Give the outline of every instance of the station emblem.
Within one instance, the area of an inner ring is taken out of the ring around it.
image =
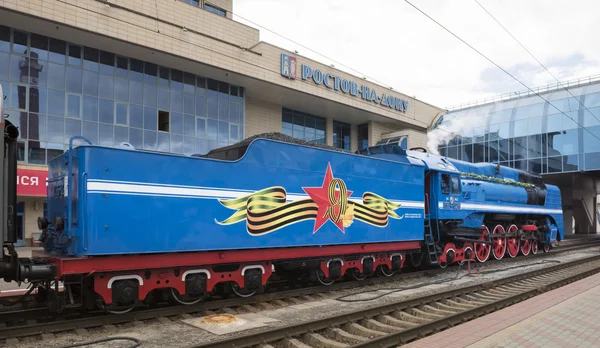
[[[296,79],[296,67],[297,65],[296,58],[282,53],[281,56],[281,75],[290,79]]]
[[[245,220],[247,231],[250,235],[256,236],[265,235],[290,225],[307,220],[315,220],[313,234],[329,221],[335,225],[342,233],[356,220],[376,227],[383,228],[387,226],[390,218],[397,219],[403,219],[394,211],[400,208],[401,204],[392,202],[372,192],[364,192],[361,202],[351,201],[350,197],[353,191],[348,190],[344,181],[334,177],[329,163],[321,187],[302,187],[309,198],[288,202],[286,190],[280,186],[275,186],[258,191],[242,197],[231,199],[220,199],[219,201],[224,207],[237,211],[228,218],[221,222],[214,220],[221,225],[231,225]]]

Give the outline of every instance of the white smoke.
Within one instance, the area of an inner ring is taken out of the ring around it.
[[[433,129],[427,133],[428,139],[427,146],[429,152],[434,154],[439,155],[438,147],[446,144],[458,135],[468,136],[473,137],[473,128],[480,128],[485,129],[487,118],[487,113],[480,113],[478,108],[474,109],[468,109],[464,111],[460,111],[443,115],[443,122],[438,124],[437,128]]]

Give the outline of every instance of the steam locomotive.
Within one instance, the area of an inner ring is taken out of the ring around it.
[[[124,313],[151,299],[166,298],[180,304],[194,304],[216,293],[230,293],[247,298],[261,291],[273,277],[293,280],[306,276],[326,286],[346,276],[359,280],[375,275],[388,277],[407,266],[436,265],[442,267],[467,260],[487,261],[491,257],[498,259],[545,251],[564,237],[560,190],[544,183],[541,177],[489,163],[472,164],[392,145],[375,146],[351,153],[259,137],[200,156],[187,156],[138,150],[127,144],[117,147],[96,146],[83,137],[70,138],[68,151],[49,162],[47,216],[38,218],[43,251],[35,251],[32,258],[19,258],[14,247],[14,207],[16,203],[16,129],[5,120],[2,191],[4,224],[2,228],[3,247],[0,275],[5,281],[30,281],[36,285],[38,297],[57,312],[69,307],[102,308],[113,313]]]

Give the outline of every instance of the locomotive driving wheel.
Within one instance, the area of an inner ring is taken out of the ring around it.
[[[477,260],[482,263],[488,260],[489,257],[491,252],[491,245],[482,243],[475,243],[474,247],[475,249],[475,255]],[[489,233],[489,229],[484,225],[482,225],[482,234],[480,238],[480,240],[484,241],[488,240]]]
[[[525,240],[521,240],[521,244],[520,249],[522,254],[525,256],[529,255],[530,251],[531,252],[533,241],[530,239],[523,239]]]
[[[508,255],[512,258],[516,257],[519,252],[521,239],[517,236],[506,237],[506,248]],[[517,233],[518,229],[517,225],[512,224],[509,228],[507,232],[508,234],[513,233]]]
[[[506,237],[495,237],[493,236],[505,233],[505,228],[501,225],[496,225],[493,230],[492,235],[493,246],[492,251],[493,256],[497,260],[501,260],[505,253],[507,248],[506,244]]]
[[[533,255],[537,254],[539,245],[537,240],[531,240],[531,252]]]

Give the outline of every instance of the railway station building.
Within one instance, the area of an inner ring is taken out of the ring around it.
[[[233,0],[158,0],[150,4],[141,0],[102,0],[22,1],[0,0],[0,80],[5,96],[5,110],[10,121],[19,127],[18,229],[21,245],[32,245],[39,235],[35,219],[44,213],[48,161],[64,152],[71,136],[82,135],[96,144],[112,146],[127,142],[138,148],[186,155],[207,153],[211,149],[233,144],[247,137],[266,132],[281,132],[304,140],[320,142],[351,152],[381,142],[396,142],[405,147],[426,147],[426,130],[441,109],[403,93],[337,69],[328,62],[320,62],[303,57],[301,52],[287,50],[262,41],[258,30],[233,20]]]
[[[561,190],[566,233],[597,233],[599,229],[599,209],[597,196],[600,192],[600,75],[532,89],[540,96],[528,91],[515,92],[450,108],[435,119],[432,128],[441,130],[437,134],[461,124],[459,135],[440,142],[439,151],[441,155],[470,162],[492,162],[540,174],[546,183],[557,185]],[[461,125],[472,125],[468,128]]]

